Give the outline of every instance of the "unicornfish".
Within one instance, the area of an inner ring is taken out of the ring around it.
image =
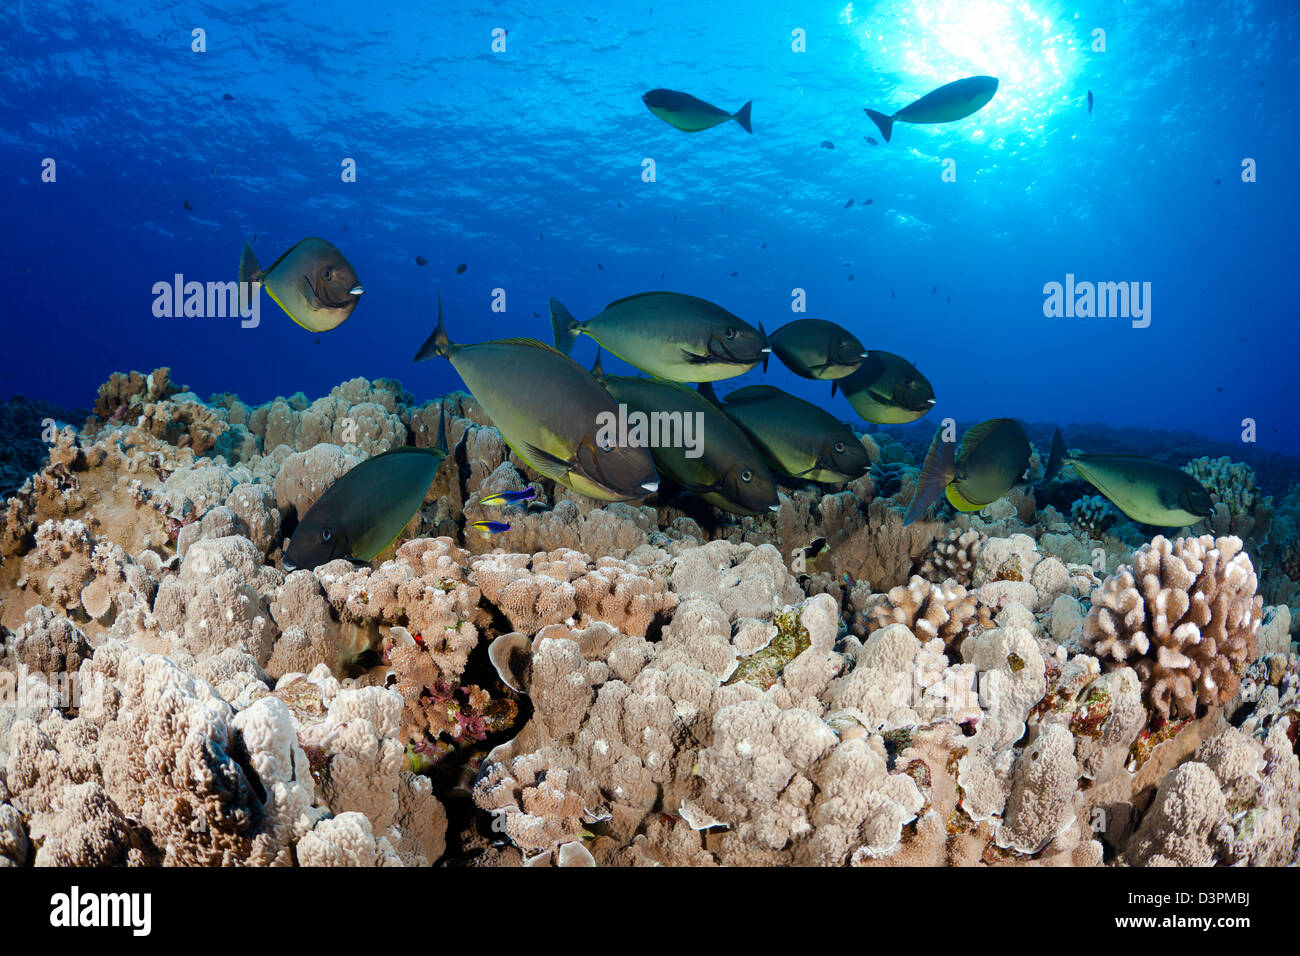
[[[832,381],[832,396],[838,387],[855,410],[866,421],[879,424],[900,424],[914,421],[926,415],[936,402],[934,391],[928,379],[906,360],[892,353],[872,349],[856,370],[843,378]]]
[[[658,88],[645,93],[642,98],[643,102],[652,113],[678,129],[687,132],[696,132],[711,128],[731,120],[737,121],[746,132],[752,134],[750,119],[752,101],[747,103],[734,114],[727,112],[684,92]]]
[[[349,317],[364,291],[351,264],[335,246],[320,238],[307,238],[294,245],[266,269],[262,270],[250,245],[244,242],[239,269],[240,283],[260,282],[272,298],[296,324],[314,333],[334,329]]]
[[[865,474],[870,464],[867,452],[852,430],[829,413],[815,405],[772,386],[754,385],[731,392],[721,406],[723,412],[745,432],[776,470],[793,478],[826,483],[838,483],[850,481]]]
[[[1182,527],[1194,524],[1211,514],[1213,506],[1209,493],[1194,478],[1178,468],[1139,456],[1104,454],[1069,455],[1061,431],[1056,429],[1044,480],[1055,477],[1065,464],[1072,465],[1081,477],[1096,488],[1129,518],[1148,525],[1168,527]]]
[[[658,476],[648,449],[606,441],[609,422],[617,420],[618,408],[606,389],[586,370],[555,349],[534,339],[512,338],[475,344],[455,344],[447,338],[440,294],[437,326],[414,358],[417,363],[438,355],[450,361],[510,448],[534,470],[583,495],[602,500],[626,500],[642,497],[658,488]]]
[[[392,543],[419,509],[446,453],[443,449],[398,447],[363,461],[336,480],[307,511],[294,531],[283,559],[284,570],[311,569],[339,557],[367,563]]]
[[[866,113],[878,127],[885,141],[889,143],[892,133],[892,127],[895,122],[919,124],[935,124],[957,121],[975,113],[988,103],[997,91],[999,82],[997,78],[989,76],[973,76],[951,82],[934,90],[891,115],[886,115],[871,109],[865,109]]]
[[[943,492],[956,510],[968,512],[980,510],[1007,494],[1025,475],[1032,449],[1023,427],[1016,420],[1003,418],[984,422],[970,428],[963,436],[959,448],[954,449],[954,442],[943,440],[942,428],[937,432],[932,442],[904,521],[907,525],[919,518]]]
[[[720,306],[702,298],[670,292],[647,292],[615,301],[587,322],[579,323],[557,299],[549,299],[556,349],[568,355],[579,333],[589,335],[606,350],[644,372],[663,379],[680,382],[714,381],[740,375],[757,366],[771,351],[765,334]]]
[[[701,394],[679,383],[641,377],[604,374],[598,353],[592,373],[629,412],[629,426],[633,426],[632,414],[638,414],[637,424],[645,433],[638,437],[649,442],[656,464],[662,473],[709,504],[734,514],[755,515],[780,508],[775,484],[761,455],[742,430]]]
[[[867,355],[867,350],[855,336],[835,323],[819,319],[799,319],[786,324],[769,335],[768,339],[774,354],[795,374],[812,379],[840,379],[855,371]]]

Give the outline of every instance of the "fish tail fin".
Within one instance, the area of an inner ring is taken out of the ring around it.
[[[262,274],[259,262],[250,244],[245,239],[240,259],[238,279],[240,283],[247,283],[260,280]]]
[[[555,349],[568,356],[580,331],[580,324],[557,298],[552,297],[549,301],[549,307],[554,336]]]
[[[1061,430],[1057,427],[1054,432],[1048,462],[1044,473],[1043,482],[1049,481],[1060,473],[1068,453]]]
[[[593,376],[599,380],[603,381],[603,369],[601,360],[602,352],[598,345],[596,356],[592,367],[590,371]]]
[[[715,391],[711,382],[705,381],[697,384],[697,392],[708,401],[715,406],[719,406],[719,401]]]
[[[734,116],[736,120],[746,132],[752,135],[751,118],[751,114],[752,100],[744,105]]]
[[[920,475],[916,489],[904,519],[904,525],[909,525],[922,515],[941,494],[953,478],[955,471],[955,451],[953,442],[943,441],[942,430],[938,430],[933,439]]]
[[[893,117],[885,115],[876,111],[869,109],[864,109],[865,112],[878,128],[885,142],[889,142],[891,138],[892,128],[894,121]]]
[[[831,397],[833,398],[837,392],[838,379],[831,379]]]
[[[414,362],[418,363],[436,356],[446,357],[450,353],[451,343],[445,329],[445,323],[440,288],[439,286],[438,297],[438,321],[435,330],[426,340],[414,358]]]

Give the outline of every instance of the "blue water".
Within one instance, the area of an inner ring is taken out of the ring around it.
[[[791,290],[806,289],[809,314],[843,323],[867,344],[909,357],[932,379],[940,402],[930,419],[995,417],[1177,428],[1235,441],[1245,418],[1257,421],[1259,446],[1292,453],[1300,444],[1294,392],[1300,339],[1295,326],[1296,106],[1300,20],[1295,3],[1058,3],[1051,0],[794,3],[485,4],[473,13],[451,3],[146,3],[8,0],[0,10],[0,147],[4,353],[0,390],[84,407],[112,371],[164,366],[201,395],[234,390],[251,404],[300,390],[314,398],[348,377],[397,377],[419,398],[461,386],[448,362],[410,363],[432,326],[439,281],[453,341],[527,335],[549,339],[546,298],[556,295],[581,319],[626,294],[663,288],[705,296],[769,330],[791,319]],[[353,263],[367,291],[351,319],[320,336],[297,327],[264,296],[260,327],[242,330],[235,319],[156,319],[151,288],[157,281],[234,279],[242,239],[254,236],[263,265],[308,234],[334,241]],[[1151,326],[1136,330],[1127,319],[1046,319],[1043,286],[1070,273],[1082,280],[1151,282]],[[1002,87],[980,114],[947,126],[897,126],[885,145],[862,107],[892,112],[942,83],[974,73],[998,76]],[[653,86],[685,90],[731,111],[752,98],[753,136],[734,123],[688,136],[649,114],[639,97]],[[773,364],[767,379],[854,418],[847,402]],[[356,159],[357,182],[341,181],[343,158]],[[206,30],[206,53],[191,52],[193,28]],[[41,182],[43,158],[56,160],[57,181]],[[1256,161],[1258,182],[1241,182],[1245,157]],[[506,29],[506,52],[491,52],[493,29]],[[1106,53],[1091,50],[1093,28],[1106,30]],[[657,182],[641,181],[644,158],[656,160]],[[507,312],[492,312],[493,289],[505,289]],[[807,52],[790,50],[795,28],[806,31]],[[595,344],[583,338],[574,357],[588,363]],[[945,159],[955,160],[957,182],[941,181]]]

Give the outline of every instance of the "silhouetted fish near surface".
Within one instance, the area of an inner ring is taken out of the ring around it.
[[[748,102],[734,114],[729,113],[684,92],[658,88],[645,93],[641,99],[650,111],[677,129],[687,132],[696,132],[711,128],[733,119],[748,133],[752,133],[750,118],[752,101]]]
[[[231,101],[235,98],[231,94],[225,93],[227,94],[223,94],[223,100],[227,101]]]
[[[195,205],[189,200],[185,200],[183,205],[186,210],[193,210]]]
[[[885,141],[890,142],[893,123],[933,124],[957,121],[975,113],[989,102],[997,91],[999,80],[990,76],[975,76],[954,81],[936,89],[891,115],[886,115],[871,109],[864,110],[879,129]]]
[[[852,197],[844,204],[844,208],[849,208],[853,206],[855,201]]]
[[[879,424],[901,424],[915,421],[928,413],[935,403],[934,391],[929,381],[911,363],[899,356],[877,350],[870,350],[856,371],[843,378],[832,381],[832,395],[839,389],[861,417],[866,421]]]
[[[870,136],[864,136],[867,143],[873,146],[879,145],[877,140]]]
[[[417,266],[423,266],[427,265],[428,261],[425,257],[417,255],[415,259]]]
[[[833,142],[828,140],[826,141],[822,141],[821,148],[833,150],[835,147]]]
[[[1211,514],[1214,505],[1206,489],[1190,475],[1178,468],[1140,456],[1101,454],[1069,455],[1059,428],[1055,432],[1044,480],[1054,478],[1065,464],[1072,465],[1082,478],[1094,486],[1129,518],[1150,525],[1168,527],[1181,527],[1194,524]]]
[[[456,270],[456,274],[464,274],[467,270],[467,264],[462,263],[457,265]]]
[[[825,320],[809,318],[792,321],[767,336],[773,352],[794,373],[805,378],[826,380],[843,378],[857,369],[868,353],[864,345],[851,333],[834,323]]]
[[[533,469],[583,495],[602,500],[629,500],[656,490],[659,482],[650,454],[645,448],[618,446],[602,439],[605,421],[616,420],[619,410],[607,391],[589,372],[553,348],[534,339],[514,338],[475,344],[453,344],[447,336],[439,294],[438,325],[415,356],[416,363],[438,355],[448,359],[511,449]]]
[[[445,455],[445,440],[440,432],[441,449],[397,447],[360,463],[336,480],[307,511],[295,528],[282,562],[285,570],[310,569],[339,558],[368,562],[395,540],[419,509]]]
[[[864,200],[864,205],[869,205],[873,204],[873,200],[872,198],[868,198]]]
[[[936,431],[904,520],[905,525],[918,519],[942,493],[958,511],[978,511],[1007,494],[1025,475],[1032,449],[1023,427],[1013,419],[993,419],[972,427],[963,435],[960,448],[954,448],[955,443],[942,440],[942,428]]]
[[[579,334],[589,335],[606,350],[639,369],[657,377],[680,382],[711,381],[740,375],[756,366],[771,351],[765,335],[725,309],[705,299],[671,292],[648,292],[616,300],[587,322],[579,323],[555,297],[549,302],[556,347],[567,356]]]
[[[1094,100],[1093,94],[1091,90],[1087,91],[1087,96],[1088,112],[1091,116],[1093,110],[1093,106]]]
[[[323,239],[307,238],[294,245],[266,269],[262,270],[250,243],[244,242],[239,268],[239,280],[244,283],[259,281],[272,298],[296,324],[311,331],[320,332],[334,329],[349,317],[364,291],[352,266],[337,248]]]

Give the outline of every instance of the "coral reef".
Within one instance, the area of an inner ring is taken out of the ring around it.
[[[700,865],[1295,865],[1300,817],[1300,660],[1290,639],[1300,615],[1300,488],[1270,502],[1243,464],[1204,458],[1187,466],[1215,495],[1214,536],[1151,539],[1069,478],[1015,493],[980,511],[902,525],[926,445],[907,432],[862,436],[873,471],[839,488],[783,486],[778,513],[741,519],[669,494],[605,505],[558,487],[517,459],[471,397],[457,392],[418,406],[396,381],[353,379],[314,401],[299,393],[252,407],[230,394],[199,401],[161,370],[112,376],[81,431],[64,423],[19,464],[0,530],[0,866],[53,865]],[[286,573],[280,557],[304,511],[352,464],[398,445],[432,446],[443,433],[451,451],[406,530],[368,566],[344,560]],[[527,503],[485,509],[488,493],[533,487]],[[512,527],[485,539],[471,522],[497,515]]]

